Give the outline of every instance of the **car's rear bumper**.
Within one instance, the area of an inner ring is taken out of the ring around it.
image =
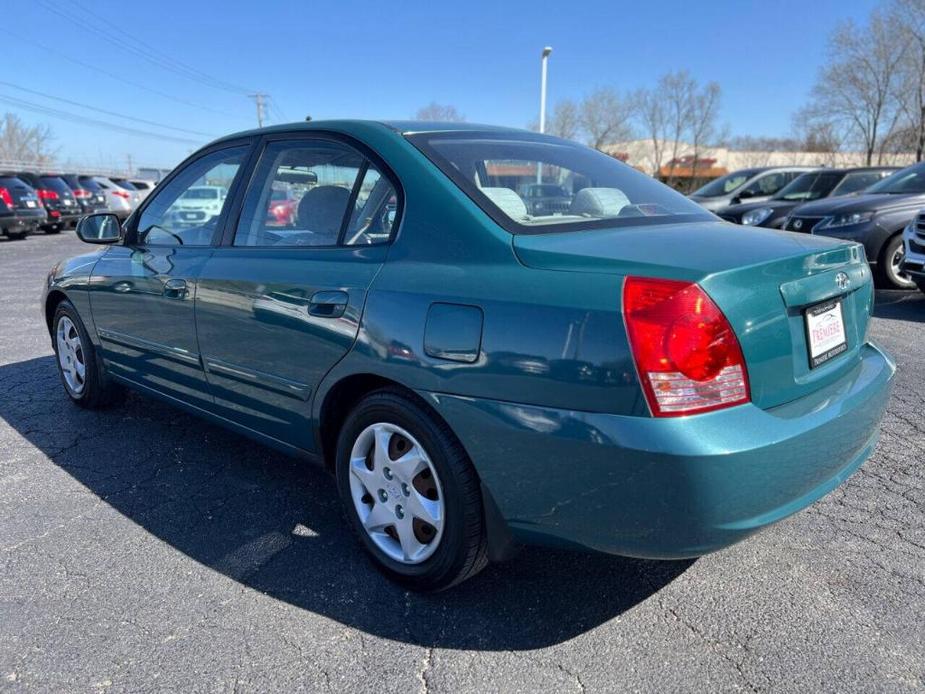
[[[622,555],[656,558],[694,557],[723,548],[811,504],[840,484],[864,462],[874,448],[896,366],[882,351],[870,344],[863,347],[859,364],[843,378],[809,396],[767,411],[748,405],[686,418],[645,418],[571,411],[423,392],[464,443],[485,485],[515,538],[528,542],[566,544]]]
[[[10,234],[31,233],[38,229],[40,225],[45,222],[45,214],[41,211],[30,212],[2,215],[0,215],[0,230]]]

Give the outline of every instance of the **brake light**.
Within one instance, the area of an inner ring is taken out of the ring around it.
[[[0,200],[7,206],[11,208],[14,207],[14,203],[8,189],[4,187],[0,187]]]
[[[131,195],[127,192],[119,190],[112,190],[112,194],[125,199],[129,199]]]
[[[75,189],[73,192],[75,198],[80,199],[84,199],[92,197],[92,193],[88,190],[84,189]]]
[[[52,190],[46,189],[37,189],[38,197],[42,200],[56,200],[59,198],[58,193]]]
[[[694,283],[663,279],[627,277],[624,284],[623,309],[630,344],[643,390],[653,415],[661,417],[686,415],[720,409],[748,402],[750,397],[746,366],[738,340],[728,320],[701,287]]]

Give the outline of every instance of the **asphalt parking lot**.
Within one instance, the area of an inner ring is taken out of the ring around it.
[[[523,691],[906,691],[925,686],[925,295],[881,291],[871,334],[892,352],[901,367],[880,444],[873,458],[848,482],[816,505],[736,547],[692,562],[651,562],[532,549],[449,592],[428,597],[405,593],[375,572],[342,521],[333,481],[323,472],[145,398],[132,396],[120,410],[84,412],[69,404],[56,375],[48,336],[38,314],[41,283],[56,259],[88,249],[67,233],[0,243],[0,663],[0,690],[94,691]]]

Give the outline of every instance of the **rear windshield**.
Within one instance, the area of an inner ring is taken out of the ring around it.
[[[409,135],[408,139],[432,161],[491,217],[510,232],[530,234],[621,226],[636,226],[713,219],[712,215],[677,192],[610,156],[566,140],[527,133],[498,133],[456,132],[452,133],[421,133]],[[559,200],[555,205],[530,205],[530,194],[539,184],[545,197],[550,189]]]
[[[0,177],[0,187],[9,188],[13,188],[20,187],[31,188],[26,182],[19,178],[6,176],[7,177]]]
[[[119,187],[125,190],[134,191],[138,190],[129,182],[124,180],[115,181],[114,179],[113,182]]]
[[[892,194],[910,194],[925,193],[925,163],[920,163],[901,170],[873,185],[864,192],[871,194],[881,193]]]
[[[54,191],[60,194],[64,194],[71,195],[71,190],[67,185],[63,179],[57,176],[41,176],[40,181],[43,187]]]

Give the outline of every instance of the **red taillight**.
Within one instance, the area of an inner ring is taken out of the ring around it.
[[[73,193],[75,198],[80,199],[84,199],[92,197],[91,191],[84,189],[77,189],[73,191]]]
[[[624,284],[623,309],[630,344],[644,392],[653,415],[661,417],[686,415],[719,409],[747,402],[750,398],[746,366],[737,337],[727,319],[705,292],[695,283],[653,278],[627,277]]]
[[[122,191],[118,190],[112,190],[112,194],[125,199],[129,199],[131,195],[127,192]]]
[[[0,187],[0,199],[4,203],[10,208],[14,207],[14,203],[10,194],[8,190],[4,187]]]
[[[59,198],[58,193],[52,190],[46,189],[37,189],[37,193],[39,198],[43,200],[56,200]]]

